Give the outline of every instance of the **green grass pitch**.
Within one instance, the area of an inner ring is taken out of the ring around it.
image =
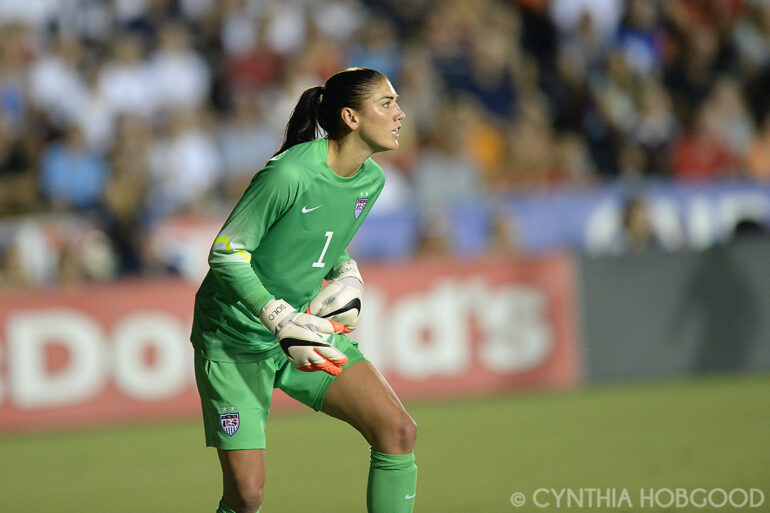
[[[490,398],[407,404],[420,429],[416,454],[420,473],[415,513],[487,513],[543,510],[530,503],[516,509],[509,500],[517,490],[529,497],[537,488],[627,488],[635,505],[611,511],[705,511],[694,507],[685,509],[640,507],[639,488],[761,488],[769,501],[759,510],[770,511],[770,375],[587,387],[567,392],[521,393]],[[219,469],[214,450],[202,448],[202,431],[197,420],[62,433],[0,436],[0,512],[93,513],[174,513],[214,512],[220,493]],[[261,513],[363,513],[368,462],[367,444],[349,427],[317,413],[293,412],[272,415],[268,431],[266,499]]]

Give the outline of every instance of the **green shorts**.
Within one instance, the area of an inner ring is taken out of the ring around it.
[[[325,393],[335,377],[321,371],[303,372],[293,367],[281,351],[275,356],[258,362],[239,363],[211,361],[196,353],[195,358],[195,373],[197,386],[201,399],[206,445],[227,450],[246,449],[266,449],[265,430],[274,387],[279,388],[290,396],[317,411],[322,410]],[[348,356],[348,361],[344,368],[365,359],[356,342],[345,335],[335,335],[334,346]]]

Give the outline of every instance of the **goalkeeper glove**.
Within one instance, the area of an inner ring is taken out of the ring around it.
[[[310,303],[307,309],[307,313],[326,319],[337,321],[345,325],[344,333],[348,333],[356,329],[360,322],[363,287],[363,282],[355,261],[349,260],[336,266],[332,272],[332,281],[326,285]]]
[[[259,318],[264,325],[273,332],[284,352],[293,366],[302,371],[309,372],[321,370],[335,376],[340,374],[348,359],[346,355],[327,343],[321,334],[343,333],[344,327],[341,323],[324,319],[304,313],[299,313],[285,301],[281,299],[273,299],[260,311]]]

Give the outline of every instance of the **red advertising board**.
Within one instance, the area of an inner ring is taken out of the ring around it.
[[[569,255],[555,254],[537,259],[522,261],[504,257],[478,260],[430,259],[366,269],[366,321],[355,333],[365,354],[381,369],[395,389],[405,398],[471,395],[520,388],[550,388],[571,386],[582,378],[582,359],[579,345],[575,306],[574,269]]]
[[[522,262],[506,258],[476,260],[432,259],[363,266],[366,288],[363,322],[355,334],[364,352],[380,368],[403,399],[481,394],[519,388],[567,387],[581,380],[582,367],[575,312],[573,265],[568,255],[555,255]],[[200,411],[192,370],[192,350],[188,340],[195,286],[183,280],[151,280],[40,290],[0,291],[0,431],[25,431],[116,422],[194,416]],[[300,404],[276,391],[273,407],[284,408]]]

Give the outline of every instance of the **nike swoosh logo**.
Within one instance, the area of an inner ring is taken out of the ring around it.
[[[307,205],[304,205],[302,209],[302,213],[308,213],[313,211],[321,207],[320,205],[312,208],[307,208]]]
[[[407,495],[406,494],[405,499],[408,500],[412,499],[416,497],[416,494],[410,494],[412,495]]]

